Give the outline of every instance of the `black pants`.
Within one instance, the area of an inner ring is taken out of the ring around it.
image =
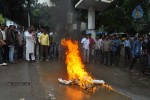
[[[23,45],[17,45],[17,51],[18,59],[23,59]]]
[[[104,63],[107,64],[108,64],[110,56],[109,58],[109,56],[110,52],[108,51],[104,51]]]
[[[4,63],[3,62],[3,58],[2,51],[3,51],[1,45],[0,47],[0,64]]]
[[[3,60],[5,63],[8,59],[9,61],[9,49],[8,45],[4,45],[2,46],[3,52],[2,51],[3,56]]]
[[[130,68],[128,69],[132,70],[134,66],[137,61],[138,58],[139,60],[140,56],[134,56],[131,62]]]
[[[117,65],[117,51],[111,51],[110,54],[110,64],[113,65],[111,64],[116,65]]]
[[[130,59],[130,47],[127,47],[126,45],[125,50],[125,59],[131,60]]]
[[[48,59],[48,46],[45,45],[41,45],[40,49],[42,50],[40,50],[41,56],[41,60],[45,60]]]
[[[148,59],[147,55],[142,55],[141,58],[142,72],[143,74],[146,70],[147,65],[148,67]]]

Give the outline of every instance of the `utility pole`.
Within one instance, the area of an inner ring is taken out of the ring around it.
[[[72,21],[73,13],[71,11],[71,2],[72,1],[68,0],[68,6],[67,19],[67,37],[71,38],[69,37],[71,37],[72,25]]]
[[[32,1],[28,0],[28,26],[29,28],[31,24],[30,23],[30,18],[31,6],[31,2]]]

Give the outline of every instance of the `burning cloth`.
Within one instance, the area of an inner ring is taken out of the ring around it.
[[[72,82],[74,81],[68,80],[69,81],[65,80],[61,79],[63,78],[58,78],[58,80],[59,82],[64,84],[67,85],[74,83]],[[103,84],[106,83],[102,80],[93,80],[91,81],[95,84]],[[78,84],[77,80],[74,84]]]

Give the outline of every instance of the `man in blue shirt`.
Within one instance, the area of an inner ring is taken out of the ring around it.
[[[141,46],[142,48],[141,41],[144,39],[141,37],[140,36],[137,40],[136,38],[133,44],[132,53],[133,60],[132,58],[131,64],[129,68],[130,71],[132,71],[134,65],[140,57],[141,53]]]
[[[112,37],[111,49],[111,53],[110,64],[113,66],[115,66],[117,62],[117,51],[118,45],[118,41],[116,37],[116,35],[115,35],[113,36]]]
[[[125,59],[130,60],[131,53],[130,52],[131,48],[131,44],[129,39],[127,37],[126,40],[124,42],[124,47],[125,55]]]

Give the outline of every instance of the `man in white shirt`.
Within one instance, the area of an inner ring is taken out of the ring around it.
[[[1,26],[0,32],[2,33],[3,40],[6,44],[2,46],[3,50],[3,59],[5,63],[9,58],[9,54],[7,53],[9,53],[9,49],[6,41],[6,34],[5,27],[6,26],[2,25]]]
[[[26,61],[30,62],[32,60],[33,62],[35,60],[34,49],[36,41],[35,40],[33,29],[29,28],[28,32],[27,30],[25,34],[26,38]],[[29,55],[31,55],[31,59],[30,59]]]
[[[84,37],[81,41],[81,42],[83,45],[83,59],[85,63],[89,63],[89,45],[90,43],[88,35],[87,34],[85,39]]]
[[[0,27],[0,66],[4,66],[8,64],[6,63],[4,63],[3,58],[3,51],[2,46],[7,44],[3,41],[3,35],[1,31],[1,25]]]

